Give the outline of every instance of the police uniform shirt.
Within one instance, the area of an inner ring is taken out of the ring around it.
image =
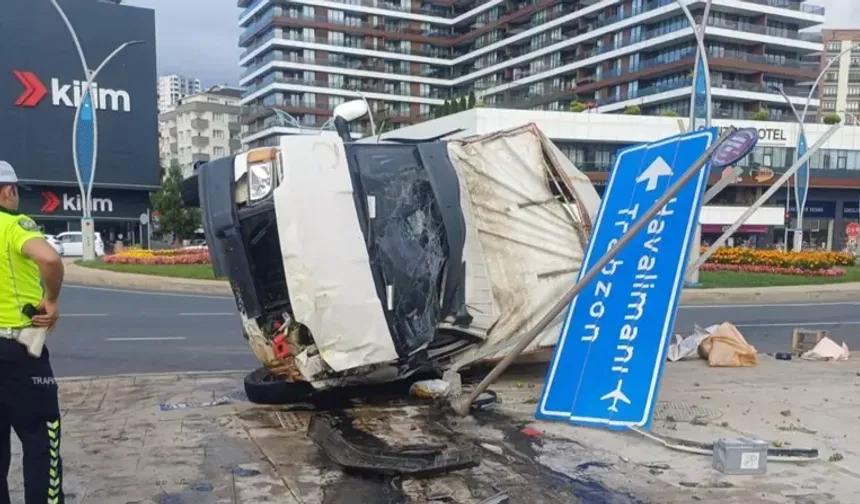
[[[21,312],[27,303],[37,307],[44,295],[38,267],[36,263],[23,255],[22,248],[27,241],[34,238],[43,238],[43,235],[35,222],[27,216],[0,208],[0,328],[22,328],[30,325],[30,319]]]

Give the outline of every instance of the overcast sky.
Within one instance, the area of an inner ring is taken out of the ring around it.
[[[238,58],[241,52],[238,48],[238,9],[236,0],[126,0],[125,4],[154,8],[156,13],[159,74],[177,73],[202,79],[205,86],[223,83],[237,84],[239,75]],[[810,0],[814,4],[824,6],[827,10],[827,28],[860,28],[860,0]]]

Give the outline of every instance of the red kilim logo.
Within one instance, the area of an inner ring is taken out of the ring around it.
[[[45,86],[33,72],[27,71],[20,71],[16,70],[12,72],[25,89],[14,104],[21,107],[34,107],[47,95],[47,90]]]
[[[42,213],[51,213],[55,211],[59,206],[61,202],[57,195],[50,191],[40,191],[45,200],[45,202],[41,208]]]

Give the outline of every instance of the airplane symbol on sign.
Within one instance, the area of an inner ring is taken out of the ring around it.
[[[628,405],[632,403],[627,396],[621,391],[623,380],[618,380],[618,383],[616,389],[600,398],[601,401],[612,400],[612,405],[607,409],[610,411],[616,413],[618,412],[617,405],[619,401]]]

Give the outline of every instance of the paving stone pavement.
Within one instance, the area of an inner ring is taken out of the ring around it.
[[[494,411],[465,418],[441,415],[437,407],[409,402],[381,405],[360,405],[347,410],[355,425],[392,444],[443,443],[449,446],[473,446],[482,456],[481,466],[432,478],[364,478],[345,473],[327,459],[305,435],[310,411],[261,406],[244,401],[241,393],[242,373],[171,374],[60,380],[65,476],[64,487],[72,504],[407,504],[480,504],[500,491],[508,494],[511,504],[689,504],[693,502],[728,504],[855,504],[860,485],[860,408],[853,399],[860,384],[860,360],[836,363],[785,362],[764,358],[756,368],[714,369],[702,361],[668,363],[659,400],[675,408],[673,421],[654,421],[653,432],[706,443],[721,437],[751,435],[796,448],[816,447],[822,451],[821,460],[806,465],[770,463],[766,476],[723,476],[712,469],[710,457],[670,451],[635,434],[576,428],[564,424],[531,421],[544,374],[543,367],[516,369],[493,387],[503,401]],[[19,444],[15,443],[10,481],[14,503],[23,503]],[[705,422],[682,418],[686,410],[711,414]],[[160,403],[187,406],[162,412]],[[525,425],[537,429],[537,435],[523,433]],[[229,404],[205,405],[227,397]]]

